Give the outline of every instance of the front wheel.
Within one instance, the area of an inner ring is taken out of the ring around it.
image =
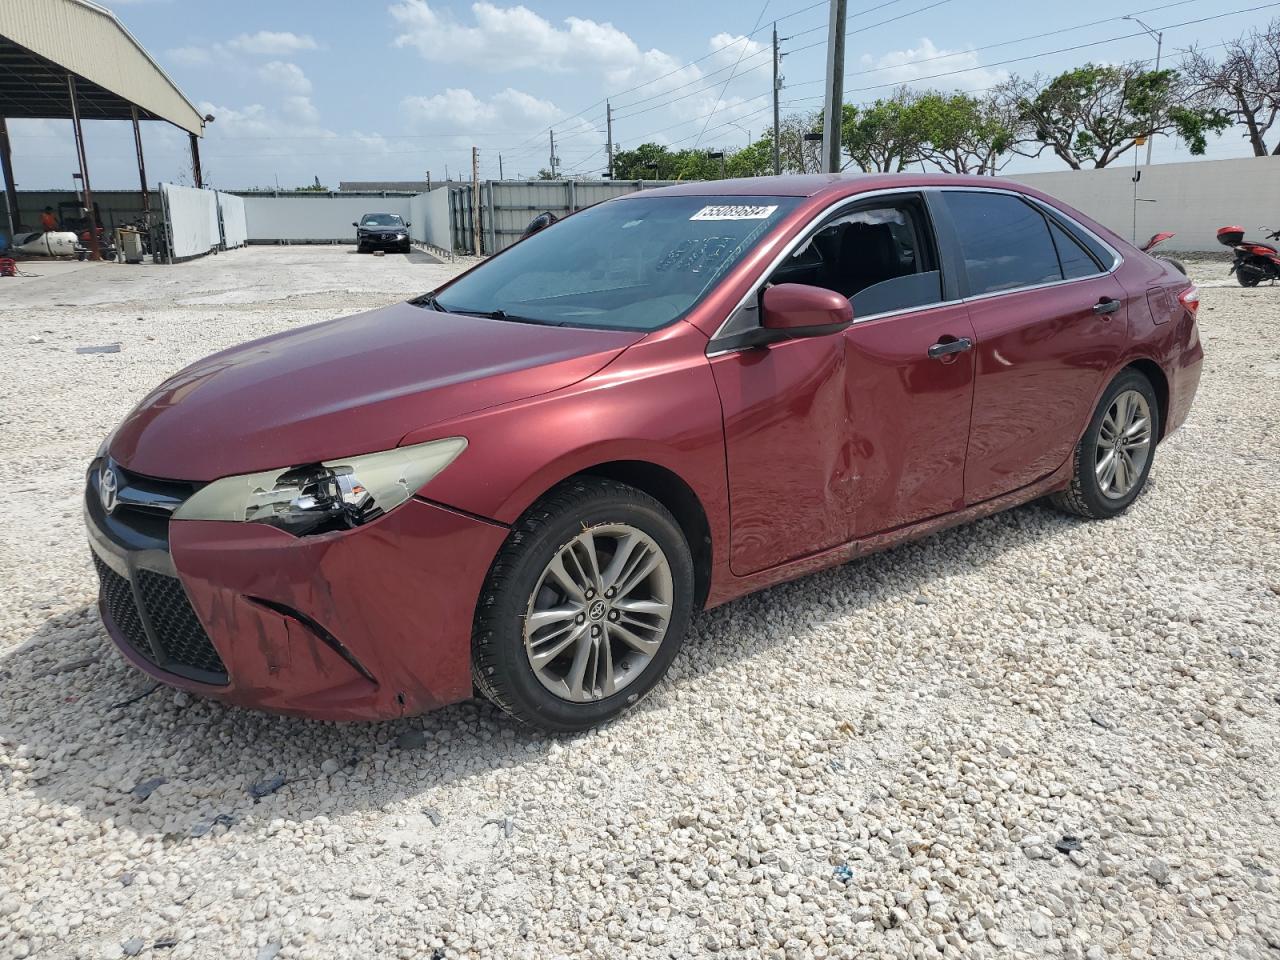
[[[1073,476],[1067,489],[1051,496],[1050,500],[1059,509],[1092,519],[1106,519],[1122,513],[1140,495],[1150,473],[1160,428],[1158,402],[1150,381],[1140,372],[1129,368],[1116,377],[1103,396],[1075,452]]]
[[[662,678],[680,647],[691,616],[694,581],[690,551],[678,524],[661,502],[634,488],[604,478],[580,477],[560,485],[531,508],[515,526],[494,561],[477,607],[472,638],[473,678],[481,693],[521,722],[553,732],[576,732],[603,723],[635,705]]]

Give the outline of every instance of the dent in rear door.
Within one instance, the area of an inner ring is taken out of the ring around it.
[[[845,340],[840,335],[780,342],[769,347],[724,354],[710,359],[723,410],[731,521],[730,569],[740,577],[850,539],[851,483]]]

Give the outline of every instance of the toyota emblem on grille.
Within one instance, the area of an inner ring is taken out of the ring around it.
[[[116,473],[109,467],[105,467],[100,470],[99,479],[99,496],[101,505],[106,514],[111,514],[117,505],[118,487],[118,479]]]

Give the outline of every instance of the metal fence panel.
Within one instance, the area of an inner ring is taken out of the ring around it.
[[[482,199],[483,233],[486,240],[485,253],[499,252],[518,240],[532,219],[540,213],[549,212],[559,218],[600,202],[640,190],[669,185],[672,181],[608,181],[549,180],[545,181],[489,181],[482,185]]]
[[[226,249],[233,249],[245,245],[247,238],[247,224],[243,198],[234,195],[218,192],[217,198],[220,220],[221,220],[223,245]]]
[[[218,248],[221,243],[216,192],[211,190],[185,187],[165,183],[160,185],[161,196],[171,245],[172,258],[183,259],[202,255]]]

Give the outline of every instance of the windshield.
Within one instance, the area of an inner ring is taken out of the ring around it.
[[[672,322],[697,304],[744,255],[800,201],[792,197],[726,197],[664,196],[636,198],[598,204],[532,235],[498,257],[481,265],[442,291],[432,303],[447,311],[495,315],[521,321],[612,329],[653,330]]]
[[[402,226],[402,220],[398,215],[388,214],[368,214],[363,217],[362,222],[362,226]]]

